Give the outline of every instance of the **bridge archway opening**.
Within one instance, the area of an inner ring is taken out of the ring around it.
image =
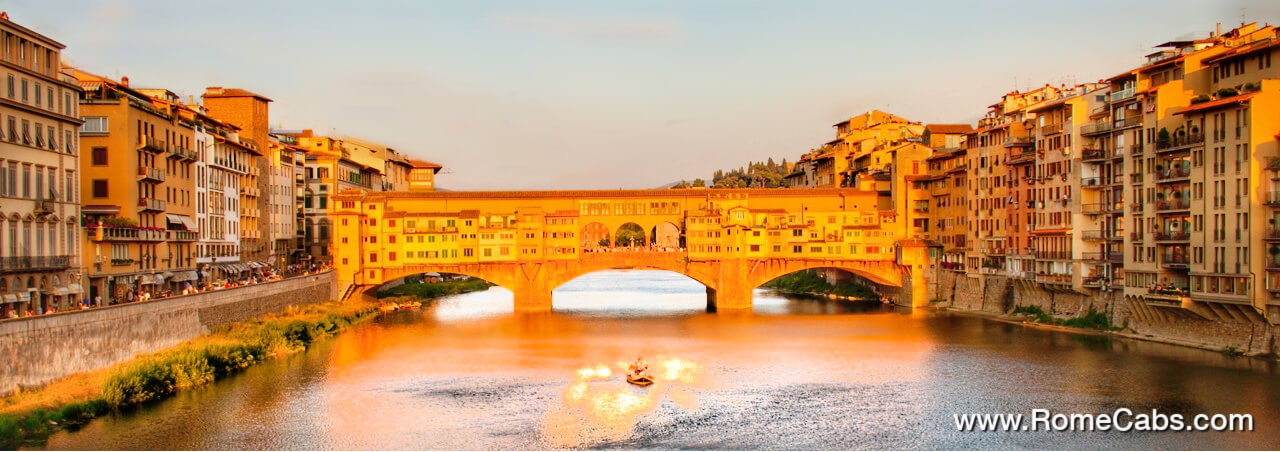
[[[643,227],[634,222],[629,222],[623,224],[618,228],[614,237],[613,245],[619,247],[641,247],[646,246],[650,243],[646,239],[646,233]]]
[[[610,229],[602,223],[598,222],[592,222],[585,225],[581,234],[584,248],[609,247],[612,243],[612,235]]]
[[[707,312],[707,286],[690,276],[671,270],[647,267],[623,267],[597,270],[579,275],[556,287],[552,292],[552,311],[563,313],[601,314],[626,316],[639,315],[696,314]]]
[[[653,246],[660,248],[665,248],[676,249],[684,247],[684,240],[680,228],[676,225],[670,222],[662,222],[653,227],[650,232]]]
[[[418,273],[403,274],[385,281],[379,285],[368,287],[364,292],[368,297],[381,299],[399,296],[414,296],[424,299],[429,299],[482,290],[480,286],[501,287],[500,285],[483,277],[459,273],[437,272],[422,272]]]
[[[899,295],[903,288],[872,279],[873,275],[865,275],[859,272],[833,267],[816,267],[791,272],[776,277],[762,284],[759,288],[782,290],[795,293],[829,294],[861,300],[877,301],[884,297],[893,298]]]

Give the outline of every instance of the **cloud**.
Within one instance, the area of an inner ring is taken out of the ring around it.
[[[572,37],[626,39],[662,39],[678,36],[681,32],[680,26],[668,21],[611,21],[599,19],[562,18],[505,14],[493,17],[489,20],[496,24],[543,34]]]

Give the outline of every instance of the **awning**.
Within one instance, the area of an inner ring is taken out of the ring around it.
[[[81,207],[81,213],[87,215],[115,215],[119,213],[122,207],[115,205],[85,205]]]
[[[67,289],[69,293],[84,293],[81,285],[77,283],[68,284]]]
[[[260,267],[260,265],[258,262],[254,262],[252,261],[248,263],[248,266],[253,269],[256,269]]]
[[[14,303],[18,302],[18,296],[12,293],[8,293],[3,295],[3,302],[8,303]]]
[[[19,292],[17,293],[17,297],[18,301],[22,302],[26,302],[30,301],[31,297],[30,296],[30,292],[24,292]]]
[[[198,230],[195,223],[188,215],[172,214],[167,214],[166,216],[169,223],[180,225],[186,230],[193,231]]]
[[[184,271],[176,273],[172,280],[174,282],[179,282],[194,281],[198,279],[197,274],[193,271]]]
[[[174,273],[172,272],[167,271],[163,272],[163,277],[166,278],[170,278],[174,276]]]
[[[144,285],[163,284],[163,277],[159,275],[140,275],[140,283]]]

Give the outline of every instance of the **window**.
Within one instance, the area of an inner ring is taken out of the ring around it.
[[[81,128],[81,133],[108,133],[108,118],[104,117],[83,117],[84,123]]]
[[[94,147],[92,150],[92,165],[97,166],[104,166],[108,165],[108,153],[106,147]]]
[[[108,197],[108,184],[106,179],[94,179],[92,182],[93,197],[98,198],[104,198]]]

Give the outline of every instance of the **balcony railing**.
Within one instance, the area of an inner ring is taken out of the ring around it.
[[[1068,251],[1037,251],[1033,254],[1035,254],[1036,259],[1057,260],[1067,260],[1071,259],[1071,253]]]
[[[1188,263],[1187,256],[1184,254],[1173,255],[1166,254],[1162,255],[1160,263],[1162,267],[1173,269],[1184,269],[1188,268]]]
[[[1130,127],[1140,125],[1142,120],[1142,116],[1130,116],[1128,117],[1114,120],[1113,124],[1113,128],[1116,129]]]
[[[1101,230],[1089,230],[1087,231],[1082,231],[1082,239],[1088,241],[1101,241],[1122,239],[1122,235],[1115,231]]]
[[[154,153],[160,153],[165,152],[166,144],[164,140],[160,140],[153,136],[144,136],[140,138],[139,147],[142,150]]]
[[[1154,240],[1158,242],[1184,242],[1190,240],[1190,233],[1186,232],[1172,231],[1174,232],[1161,231],[1153,232]]]
[[[1040,283],[1060,285],[1067,284],[1071,284],[1072,275],[1064,274],[1036,273],[1036,281]]]
[[[1062,123],[1057,123],[1055,124],[1050,124],[1040,127],[1041,134],[1046,135],[1052,134],[1061,133],[1063,129]]]
[[[1110,93],[1110,102],[1117,102],[1125,100],[1130,98],[1134,96],[1136,92],[1136,88],[1132,86],[1121,90]]]
[[[147,166],[138,166],[138,174],[137,181],[164,182],[166,177],[166,173],[164,169]]]
[[[1269,206],[1280,206],[1280,191],[1269,191],[1266,196],[1265,200],[1265,204]]]
[[[140,211],[164,211],[166,206],[166,202],[160,199],[143,197],[144,198],[139,198],[138,207]]]
[[[1156,178],[1158,182],[1176,181],[1176,180],[1189,178],[1190,174],[1190,168],[1186,166],[1178,166],[1171,168],[1166,168],[1162,171],[1158,171],[1156,174]]]
[[[1201,133],[1170,137],[1168,140],[1156,142],[1156,152],[1159,153],[1176,151],[1194,145],[1203,144],[1206,137]]]
[[[1087,162],[1092,161],[1103,161],[1111,157],[1110,153],[1105,149],[1085,149],[1081,155],[1082,160]]]
[[[9,273],[35,271],[49,271],[64,270],[71,267],[70,256],[62,255],[57,256],[13,256],[0,258],[0,273]]]
[[[1015,147],[1023,147],[1030,146],[1034,144],[1034,137],[1028,136],[1020,136],[1018,137],[1013,137],[1006,141],[1005,146],[1006,148]]]
[[[1191,203],[1184,198],[1182,199],[1175,199],[1157,200],[1157,211],[1161,212],[1168,211],[1182,211],[1189,210]]]
[[[1081,127],[1081,133],[1084,135],[1094,135],[1106,133],[1110,131],[1112,127],[1111,122],[1106,120],[1099,120],[1086,124]]]
[[[186,242],[190,242],[198,240],[198,231],[170,230],[168,233],[168,239],[172,241]]]
[[[1280,241],[1280,229],[1273,227],[1269,227],[1264,234],[1264,240],[1269,241]]]

